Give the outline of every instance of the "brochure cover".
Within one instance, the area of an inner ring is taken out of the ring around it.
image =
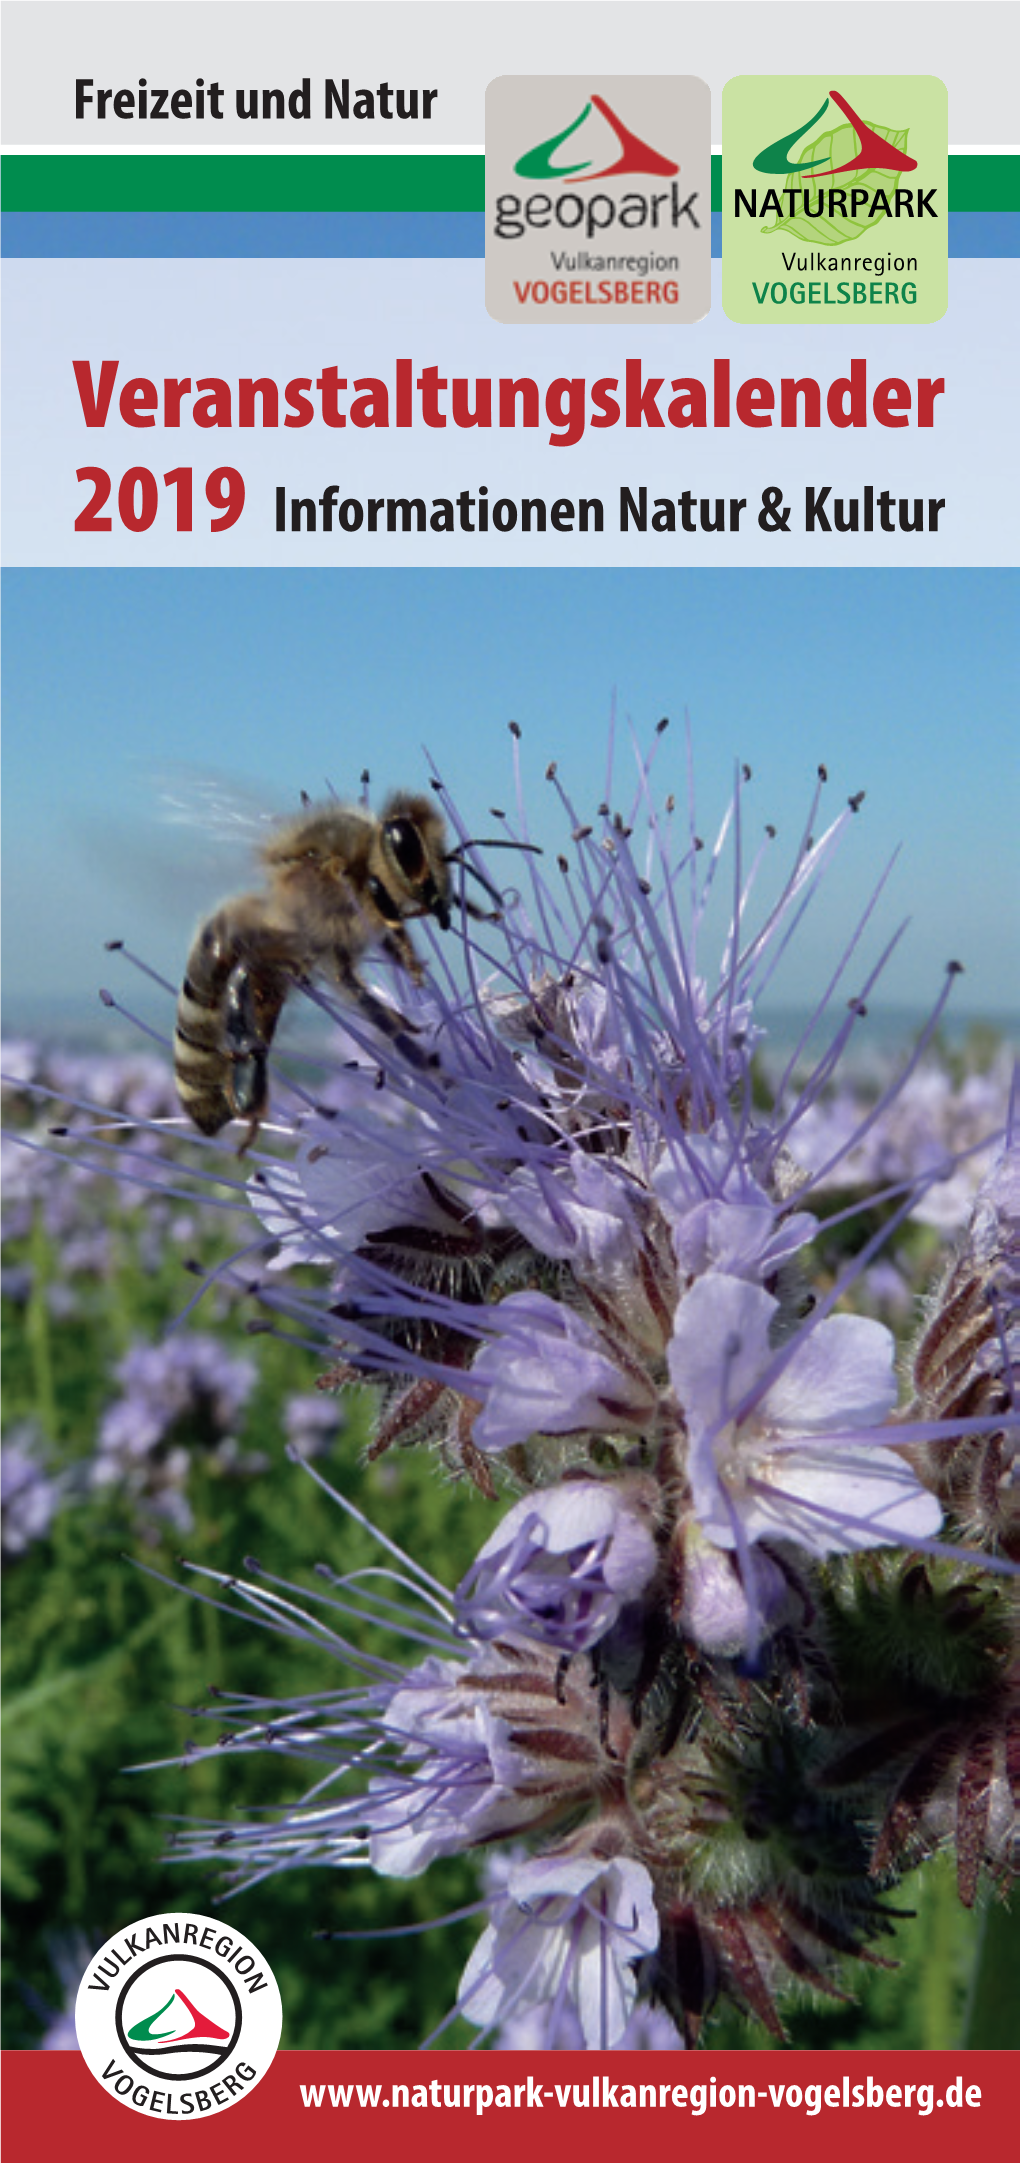
[[[733,2152],[755,2133],[796,2152],[1003,2137],[1020,2019],[1017,1352],[1020,1257],[1014,353],[1017,345],[1016,10],[995,0],[634,0],[208,0],[11,0],[3,7],[4,1379],[4,2058],[12,2134],[112,2157],[194,2145],[452,2145],[673,2130]]]

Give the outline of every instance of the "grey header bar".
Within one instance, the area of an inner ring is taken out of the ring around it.
[[[501,74],[660,73],[698,75],[712,86],[712,142],[721,141],[721,86],[732,74],[840,71],[937,74],[949,86],[951,143],[1008,145],[1018,139],[1014,70],[1005,64],[1017,17],[1001,0],[893,0],[879,9],[854,0],[815,1],[693,0],[592,0],[590,5],[459,0],[353,0],[325,6],[320,0],[152,0],[137,6],[118,0],[7,0],[1,9],[5,63],[1,115],[6,146],[213,147],[220,145],[371,147],[482,145],[485,85]],[[257,95],[257,118],[238,117],[236,94]],[[119,114],[111,95],[100,120],[98,92],[121,93]],[[76,79],[91,86],[76,119]],[[141,76],[150,110],[139,117]],[[162,89],[162,118],[151,112]]]

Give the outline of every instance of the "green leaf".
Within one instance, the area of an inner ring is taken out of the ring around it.
[[[848,217],[835,221],[803,217],[800,213],[788,218],[776,218],[772,224],[760,227],[763,234],[779,233],[804,245],[835,249],[859,238],[862,233],[875,230],[887,214],[880,210],[876,216],[857,220]],[[835,176],[826,170],[810,175],[799,172],[788,172],[783,188],[821,188],[827,184],[850,187],[865,187],[871,192],[887,187],[892,170],[876,169]],[[846,124],[834,130],[825,131],[802,151],[802,161],[807,163],[819,158],[828,158],[833,169],[853,158],[857,138],[855,130]],[[909,130],[889,128],[869,121],[867,125],[897,150],[906,150]]]

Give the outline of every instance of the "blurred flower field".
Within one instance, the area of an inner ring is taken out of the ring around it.
[[[7,1132],[42,1142],[42,1153],[7,1141],[3,1298],[5,1429],[3,1451],[5,2044],[26,2048],[41,2038],[42,2007],[60,2007],[60,1958],[70,1933],[91,1947],[131,1917],[168,1907],[207,1910],[217,1894],[211,1871],[162,1863],[173,1819],[253,1807],[286,1787],[261,1760],[176,1770],[132,1776],[130,1765],[183,1751],[194,1733],[189,1713],[218,1682],[279,1694],[333,1681],[333,1666],[233,1624],[169,1586],[179,1555],[228,1570],[252,1552],[284,1576],[307,1576],[320,1557],[370,1560],[369,1541],[345,1528],[309,1478],[283,1457],[288,1442],[308,1451],[398,1537],[423,1536],[440,1568],[459,1576],[490,1515],[471,1493],[438,1488],[423,1463],[363,1467],[364,1406],[313,1395],[314,1361],[270,1338],[247,1336],[248,1304],[230,1290],[210,1296],[186,1331],[164,1335],[194,1289],[184,1263],[215,1264],[239,1242],[220,1208],[84,1172],[73,1160],[44,1153],[62,1117],[91,1124],[60,1101],[63,1094],[152,1119],[176,1112],[169,1068],[146,1056],[60,1057],[9,1045],[3,1069],[55,1091],[44,1107],[9,1081],[4,1094]],[[401,1924],[435,1914],[434,1887],[391,1888],[310,1874],[237,1903],[280,1978],[291,2048],[413,2046],[445,2010],[471,1927],[402,1943],[398,1961],[386,1942],[328,1946],[315,1933]],[[472,1865],[445,1865],[439,1904],[459,1908],[474,1895]],[[172,1190],[178,1143],[146,1137],[147,1171]]]

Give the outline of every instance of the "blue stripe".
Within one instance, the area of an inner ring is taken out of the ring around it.
[[[206,257],[285,258],[400,257],[479,258],[484,254],[484,215],[480,212],[416,213],[268,212],[240,213],[107,213],[7,212],[0,221],[0,255],[43,258]],[[949,212],[949,257],[1009,258],[1020,255],[1020,212]],[[722,254],[722,215],[712,213],[712,257]]]
[[[988,257],[1015,257],[1020,255],[1020,212],[950,212],[948,212],[949,256]]]
[[[947,213],[948,235],[948,254],[950,258],[1013,258],[1020,255],[1020,212],[951,212]],[[874,230],[874,245],[904,253],[909,253],[909,227],[897,230],[894,242],[888,241],[886,224],[883,219]],[[712,214],[712,257],[717,259],[722,257],[722,213],[716,212]]]
[[[11,256],[52,257],[211,257],[215,258],[480,257],[484,255],[484,214],[480,212],[319,212],[89,212],[7,212],[0,222],[0,254]]]

